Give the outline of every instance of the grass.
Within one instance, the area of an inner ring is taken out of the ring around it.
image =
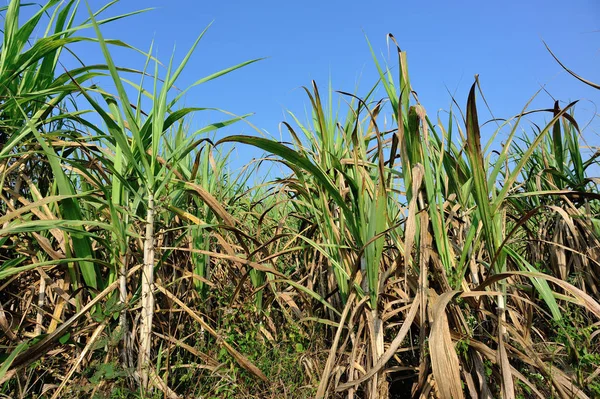
[[[487,143],[482,142],[478,108],[482,98],[476,78],[466,102],[465,114],[455,106],[446,121],[431,119],[411,87],[407,54],[396,47],[397,62],[387,66],[372,53],[379,80],[363,99],[347,92],[321,91],[314,81],[305,91],[313,113],[306,122],[292,113],[287,144],[255,135],[233,135],[214,142],[212,133],[223,127],[246,122],[249,115],[222,113],[223,117],[192,133],[187,120],[195,113],[215,110],[180,105],[186,91],[257,61],[245,61],[201,79],[183,91],[175,84],[206,31],[201,33],[180,65],[163,64],[151,54],[103,37],[102,25],[131,15],[104,18],[112,3],[96,13],[74,1],[52,1],[19,26],[20,1],[12,1],[5,9],[0,74],[8,84],[0,88],[0,347],[0,393],[9,397],[185,397],[230,398],[388,397],[585,398],[598,396],[600,292],[600,197],[597,178],[590,174],[598,165],[600,150],[586,151],[582,146],[585,136],[574,117],[577,104],[554,103],[547,110],[523,112],[498,124]],[[59,72],[60,54],[76,41],[100,48],[106,63]],[[264,150],[266,158],[234,174],[229,169],[229,144]],[[110,55],[114,45],[147,55],[141,69],[122,68]],[[44,20],[48,25],[42,38],[30,37]],[[79,37],[79,30],[92,27],[95,37]],[[269,162],[286,166],[263,173]],[[583,84],[596,85],[570,71]]]

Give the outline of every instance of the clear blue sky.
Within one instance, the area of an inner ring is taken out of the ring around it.
[[[121,39],[139,48],[147,49],[154,38],[158,57],[166,62],[176,45],[176,60],[180,60],[198,35],[209,23],[214,22],[177,85],[184,87],[202,76],[252,58],[269,57],[264,60],[193,90],[186,99],[186,105],[217,107],[239,114],[255,112],[251,122],[278,138],[278,126],[288,109],[302,115],[308,102],[299,88],[314,79],[324,91],[330,78],[335,90],[353,91],[358,82],[363,93],[377,78],[365,38],[366,33],[377,52],[387,59],[386,33],[393,33],[403,50],[407,51],[413,87],[430,114],[450,106],[450,98],[446,88],[455,93],[462,108],[475,74],[479,74],[485,95],[496,117],[507,117],[518,113],[529,98],[544,84],[551,95],[563,101],[583,99],[578,109],[587,116],[594,112],[600,92],[588,88],[563,72],[543,46],[543,39],[569,67],[593,81],[600,81],[600,3],[596,0],[576,0],[567,3],[554,0],[514,1],[392,1],[386,2],[310,0],[296,1],[262,1],[126,0],[112,8],[111,15],[148,7],[158,8],[102,28],[106,37]],[[128,52],[116,51],[119,65],[141,68],[143,60]],[[86,44],[79,53],[86,62],[102,61],[98,46]],[[599,144],[597,124],[593,122],[586,137],[594,144]],[[242,124],[226,129],[226,134],[253,133],[248,127]],[[550,95],[541,94],[535,104],[539,107],[552,107]],[[91,8],[98,9],[106,1],[90,0]],[[480,122],[489,117],[482,112]]]

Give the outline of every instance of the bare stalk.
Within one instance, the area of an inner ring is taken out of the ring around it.
[[[384,347],[384,335],[383,322],[378,313],[377,309],[372,309],[373,335],[374,333],[373,342],[374,346],[373,351],[373,365],[377,364],[385,352]],[[372,381],[372,398],[387,399],[389,392],[388,386],[384,372],[380,372],[375,374]]]
[[[148,197],[148,202],[146,228],[144,246],[144,266],[142,271],[141,310],[141,322],[139,336],[138,371],[142,388],[148,389],[151,346],[152,324],[154,305],[153,287],[154,283],[154,199],[151,192]]]
[[[43,318],[43,307],[45,303],[45,299],[46,281],[42,273],[40,271],[40,280],[38,292],[37,311],[36,319],[35,336],[39,336],[42,332]]]
[[[120,260],[119,277],[119,299],[121,307],[119,322],[119,326],[122,337],[121,359],[123,367],[126,368],[132,367],[131,346],[131,341],[128,326],[126,307],[127,307],[127,277],[126,279],[127,271],[127,254],[121,254]]]

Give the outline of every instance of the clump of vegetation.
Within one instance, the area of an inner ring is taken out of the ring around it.
[[[598,166],[599,151],[582,150],[583,133],[573,116],[574,104],[553,103],[550,109],[524,112],[498,124],[488,143],[482,143],[477,108],[478,81],[473,84],[464,113],[449,112],[447,121],[431,120],[411,87],[406,54],[397,47],[397,68],[385,66],[373,55],[385,98],[375,98],[376,89],[363,98],[340,91],[347,109],[333,109],[335,92],[323,97],[315,83],[305,91],[312,107],[311,120],[285,124],[291,142],[283,143],[257,135],[210,140],[216,129],[246,120],[248,115],[230,115],[192,132],[186,118],[205,109],[180,105],[187,90],[257,61],[249,60],[201,79],[183,91],[174,85],[204,33],[200,35],[180,65],[162,64],[149,52],[141,70],[116,64],[109,47],[129,45],[102,37],[102,25],[130,15],[104,18],[108,6],[76,23],[81,14],[75,1],[50,1],[24,23],[19,25],[20,1],[12,0],[5,9],[0,65],[0,296],[1,394],[11,397],[159,397],[252,398],[534,397],[587,398],[598,395],[599,346],[600,192],[591,171]],[[226,143],[260,148],[289,175],[267,175],[259,181],[260,162],[233,174],[229,169]],[[59,63],[70,44],[84,41],[101,49],[106,63],[63,70]],[[44,21],[48,23],[45,36],[33,40],[32,33]],[[83,28],[94,28],[95,37],[78,36]],[[526,123],[539,115],[546,123]],[[501,135],[504,144],[492,146]]]

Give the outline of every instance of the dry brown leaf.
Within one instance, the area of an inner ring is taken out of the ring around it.
[[[446,314],[446,307],[452,298],[457,295],[460,291],[455,291],[447,292],[438,297],[434,291],[430,290],[429,302],[433,308],[433,315],[432,326],[429,338],[430,355],[431,359],[433,375],[442,397],[450,399],[464,399],[461,381],[459,361],[451,336],[448,321]]]
[[[340,385],[336,389],[336,391],[344,391],[370,379],[373,376],[378,373],[393,356],[408,333],[417,314],[419,307],[419,301],[414,301],[406,318],[401,328],[396,337],[385,352],[367,374],[360,378]]]
[[[502,328],[498,328],[498,351],[497,349],[498,364],[500,365],[501,377],[502,377],[501,381],[502,399],[515,399],[515,395],[513,377],[512,378],[511,368],[504,342],[505,337],[504,336]]]

